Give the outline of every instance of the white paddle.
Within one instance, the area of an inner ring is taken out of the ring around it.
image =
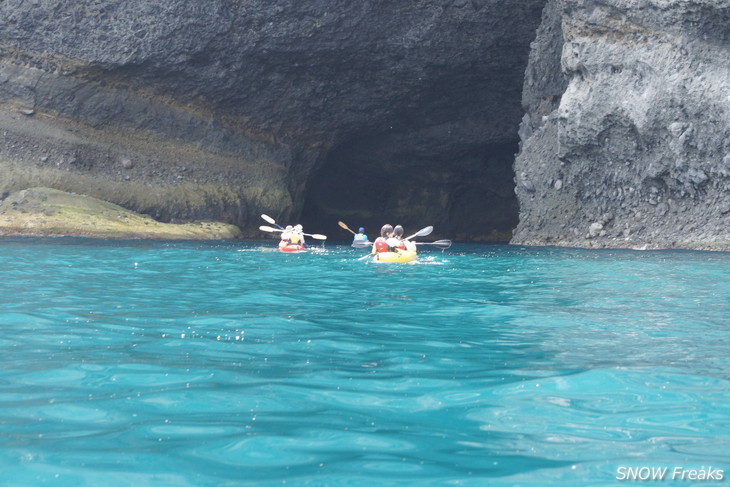
[[[446,249],[450,248],[452,244],[452,240],[443,239],[445,240],[439,240],[432,242],[415,242],[415,244],[420,245],[433,245],[437,247],[442,249]]]
[[[423,228],[416,233],[410,236],[405,238],[404,240],[409,240],[415,237],[427,236],[427,235],[431,234],[433,230],[433,226],[428,226]]]
[[[433,232],[433,226],[429,226],[423,228],[416,233],[404,239],[404,240],[408,240],[415,237],[426,236]],[[365,241],[355,241],[350,245],[356,248],[364,248],[373,245],[373,242]],[[441,248],[447,248],[451,246],[451,242],[447,240],[441,240],[433,243],[431,243],[437,246],[441,246],[446,245],[446,242],[448,242],[448,246]],[[421,242],[415,242],[418,244]]]
[[[447,249],[451,247],[453,241],[446,239],[439,240],[432,242],[413,242],[417,245],[433,245],[439,248],[443,249]],[[351,246],[357,248],[365,248],[371,246],[373,242],[361,241],[354,241]]]
[[[283,229],[279,229],[268,226],[260,226],[259,229],[263,231],[270,232],[282,232],[285,230]],[[320,234],[314,234],[302,233],[302,235],[309,236],[315,239],[320,240],[325,240],[328,238],[324,235]]]
[[[274,225],[283,230],[284,228],[277,224],[275,220],[267,215],[266,214],[262,214],[261,216],[264,220],[273,225]]]

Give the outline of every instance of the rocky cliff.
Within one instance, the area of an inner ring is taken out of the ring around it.
[[[517,201],[512,188],[512,162],[517,149],[523,73],[545,0],[421,0],[413,2],[314,0],[301,3],[289,0],[125,1],[0,0],[0,192],[4,194],[34,186],[46,186],[102,198],[165,221],[216,219],[237,224],[248,236],[257,235],[262,211],[282,221],[302,219],[313,232],[336,232],[338,218],[374,229],[387,221],[412,227],[433,224],[438,232],[462,239],[506,239],[517,221]]]
[[[730,2],[726,0],[601,0],[554,0],[547,6],[532,49],[524,83],[523,104],[527,112],[520,127],[521,149],[514,166],[520,216],[513,243],[605,247],[730,249]]]
[[[311,231],[346,237],[336,220],[374,232],[384,222],[405,224],[408,229],[433,224],[438,234],[461,240],[508,240],[520,244],[619,247],[730,248],[730,87],[730,0],[421,0],[413,2],[310,0],[119,1],[0,0],[0,196],[39,185],[98,197],[164,221],[219,220],[238,225],[247,236],[258,236],[261,212],[288,223],[300,220]]]

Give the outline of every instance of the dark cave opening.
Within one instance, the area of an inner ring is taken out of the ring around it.
[[[518,142],[453,145],[444,148],[416,145],[414,140],[392,140],[382,137],[372,136],[342,145],[333,150],[310,179],[300,219],[308,231],[328,234],[332,240],[349,240],[353,235],[338,226],[338,221],[342,221],[354,231],[363,226],[371,239],[376,237],[381,226],[386,223],[403,225],[409,234],[429,225],[434,225],[433,238],[449,238],[460,241],[507,243],[517,225],[519,208],[514,189],[513,161],[518,149]]]

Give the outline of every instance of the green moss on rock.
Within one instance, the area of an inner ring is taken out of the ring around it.
[[[23,190],[12,194],[0,203],[0,236],[75,236],[95,238],[116,239],[212,240],[241,238],[241,233],[237,226],[218,222],[194,222],[182,224],[161,223],[148,216],[129,211],[117,205],[87,196],[70,193],[48,188],[38,187]]]

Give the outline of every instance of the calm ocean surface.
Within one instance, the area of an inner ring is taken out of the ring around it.
[[[628,468],[667,468],[665,483],[680,485],[716,485],[730,476],[730,254],[675,251],[600,251],[455,244],[450,250],[425,249],[415,264],[376,264],[358,260],[364,251],[331,244],[322,252],[290,255],[274,251],[275,241],[202,243],[114,242],[74,239],[0,239],[0,428],[0,486],[347,486],[622,485]],[[696,482],[670,478],[675,470],[715,471],[713,479]]]

